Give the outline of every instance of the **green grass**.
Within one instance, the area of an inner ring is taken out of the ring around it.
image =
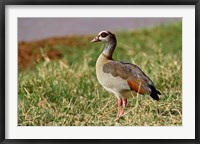
[[[52,49],[57,49],[64,53],[61,59],[53,60],[38,61],[31,70],[19,70],[18,79],[18,125],[21,126],[181,126],[182,124],[182,23],[178,22],[170,24],[157,26],[152,28],[133,31],[120,32],[116,33],[118,44],[114,54],[114,59],[120,61],[128,61],[136,64],[153,80],[157,88],[162,94],[159,101],[155,101],[149,96],[141,96],[143,95],[131,96],[128,100],[128,105],[125,111],[125,115],[116,121],[115,118],[117,111],[117,99],[114,95],[109,93],[98,83],[95,72],[95,66],[96,60],[103,49],[104,43],[99,43],[91,44],[88,40],[88,36],[84,36],[80,39],[74,37],[74,41],[83,43],[83,45],[78,47],[74,46],[58,45],[51,47],[46,46],[43,50]]]

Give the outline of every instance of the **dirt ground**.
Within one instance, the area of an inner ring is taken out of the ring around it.
[[[85,45],[85,44],[86,43],[82,42],[77,43],[75,39],[79,39],[81,37],[79,36],[71,37],[67,36],[65,37],[58,37],[50,38],[42,40],[36,41],[27,42],[23,42],[23,41],[18,43],[18,65],[20,70],[28,69],[32,68],[33,64],[36,62],[44,59],[44,57],[48,57],[50,59],[54,59],[58,58],[62,56],[62,53],[58,50],[54,49],[54,46],[57,45],[65,45],[75,47],[81,47]],[[46,51],[42,50],[47,46],[51,48],[50,50]],[[88,37],[88,41],[90,38],[92,37]]]

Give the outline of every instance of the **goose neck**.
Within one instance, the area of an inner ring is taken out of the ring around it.
[[[107,42],[103,52],[103,55],[111,59],[112,59],[112,56],[115,49],[117,43],[115,38],[114,40]]]

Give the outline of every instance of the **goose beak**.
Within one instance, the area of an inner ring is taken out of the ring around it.
[[[96,37],[92,40],[91,39],[91,43],[96,42],[97,42],[101,41],[98,36]]]

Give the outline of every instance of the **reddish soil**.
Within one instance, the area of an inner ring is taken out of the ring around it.
[[[39,61],[44,59],[44,55],[50,59],[54,59],[58,58],[62,56],[62,53],[58,50],[54,49],[54,46],[57,45],[64,45],[74,47],[82,47],[86,45],[86,41],[87,42],[92,38],[90,37],[86,37],[84,36],[85,41],[81,41],[79,40],[84,38],[81,36],[77,36],[75,37],[64,37],[56,38],[58,37],[52,38],[50,38],[42,40],[29,42],[19,42],[18,45],[18,63],[19,69],[24,69],[31,68],[34,63],[34,62]],[[47,46],[51,48],[51,50],[45,52],[45,54],[42,54],[41,49],[43,49]]]

